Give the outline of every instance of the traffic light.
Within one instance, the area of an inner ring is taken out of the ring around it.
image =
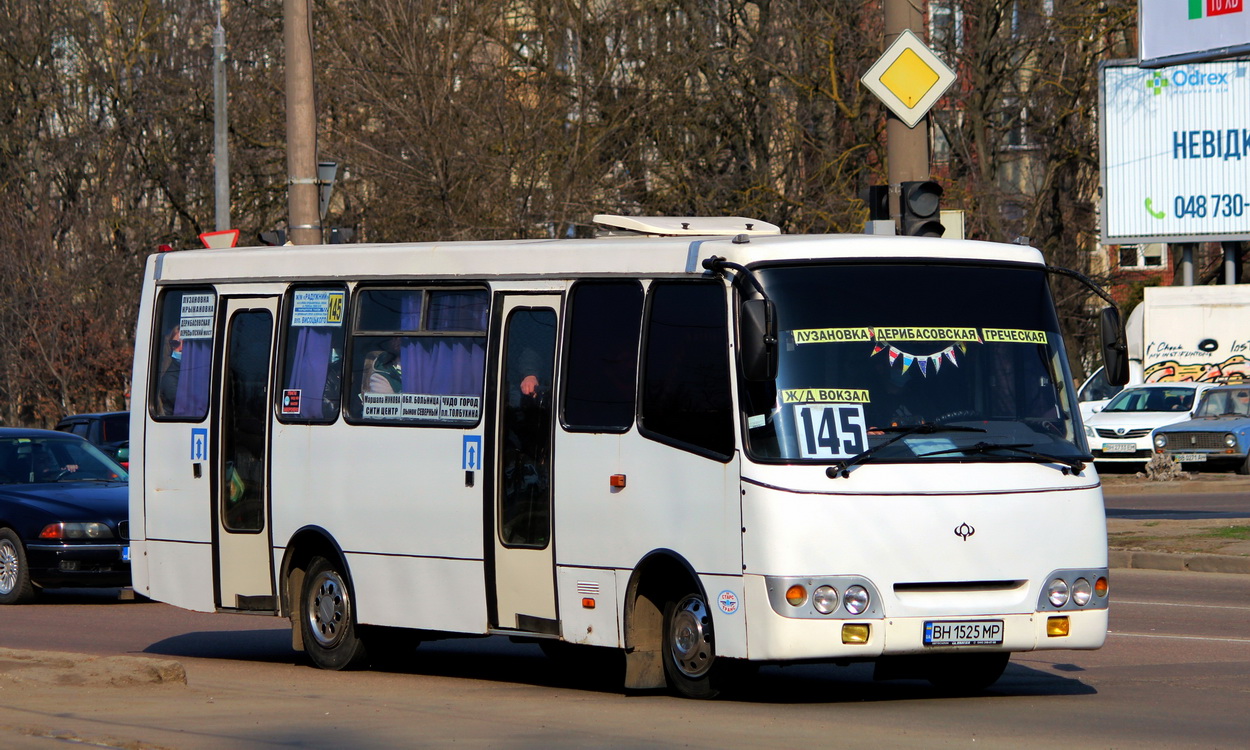
[[[874,221],[882,220],[886,221],[890,220],[889,189],[888,185],[872,185],[862,191],[860,196],[867,207],[869,212],[868,221]]]
[[[901,183],[900,205],[901,209],[901,234],[913,236],[940,237],[944,234],[944,228],[940,222],[940,199],[944,189],[935,181],[906,181]]]

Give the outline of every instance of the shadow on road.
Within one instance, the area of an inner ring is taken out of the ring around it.
[[[623,693],[623,660],[618,652],[595,648],[557,648],[550,657],[534,644],[513,642],[501,637],[426,642],[410,654],[391,654],[374,668],[375,672],[497,682],[606,693]],[[783,666],[765,666],[744,680],[726,696],[727,700],[763,704],[797,704],[929,700],[945,694],[921,680],[874,681],[872,664],[832,665],[822,663]],[[290,648],[289,632],[282,630],[186,633],[153,644],[144,651],[165,656],[308,664],[306,657]],[[1072,677],[1063,676],[1015,663],[1009,665],[1003,677],[983,693],[984,697],[1069,696],[1097,693],[1093,688]],[[1056,671],[1065,671],[1064,665],[1056,664]]]
[[[144,649],[144,653],[148,653],[171,657],[238,660],[275,663],[289,663],[301,660],[303,656],[291,648],[290,630],[285,629],[205,631],[187,633],[160,640]]]

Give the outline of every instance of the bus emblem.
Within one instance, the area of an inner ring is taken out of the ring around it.
[[[725,590],[720,593],[717,599],[720,610],[726,614],[733,614],[739,609],[739,601],[737,596],[733,591]]]
[[[954,533],[965,541],[967,541],[969,537],[975,534],[975,528],[965,522],[961,524],[954,529]]]

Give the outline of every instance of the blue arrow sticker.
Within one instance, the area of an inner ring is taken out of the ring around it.
[[[481,456],[482,446],[482,437],[479,435],[465,435],[463,439],[462,458],[462,468],[467,471],[481,470],[482,466],[482,460]]]
[[[208,461],[208,432],[207,428],[192,428],[191,433],[191,455],[190,457],[192,461]]]

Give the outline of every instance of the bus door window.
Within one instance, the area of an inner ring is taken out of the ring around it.
[[[223,524],[229,531],[261,531],[264,527],[266,431],[268,411],[268,387],[272,317],[268,311],[247,311],[236,314],[230,322],[226,377],[223,390],[222,426],[224,470],[222,479]]]
[[[507,396],[502,407],[502,431],[503,491],[500,498],[500,534],[504,545],[542,548],[546,546],[550,537],[550,457],[552,413],[552,377],[556,338],[556,314],[548,308],[519,308],[509,316],[506,330],[504,387]]]

